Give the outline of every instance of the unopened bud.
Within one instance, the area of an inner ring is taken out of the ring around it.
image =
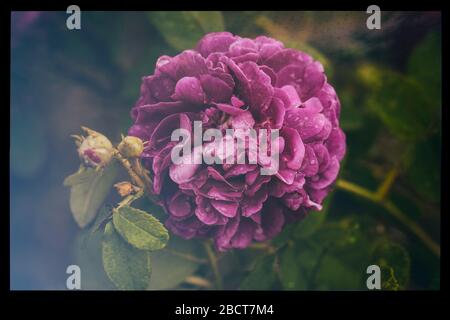
[[[122,140],[118,146],[118,149],[121,155],[127,158],[130,158],[139,157],[142,153],[144,149],[144,144],[142,140],[140,138],[132,136],[127,136],[122,139]]]
[[[78,153],[81,159],[85,165],[92,167],[105,167],[111,160],[113,155],[114,149],[111,142],[103,135],[93,130],[83,127],[83,130],[89,134],[86,138],[82,137],[79,144]]]

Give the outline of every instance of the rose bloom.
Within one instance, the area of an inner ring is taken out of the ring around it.
[[[264,241],[272,238],[280,232],[286,224],[303,218],[312,210],[321,210],[321,205],[337,177],[341,161],[346,151],[345,136],[339,125],[340,103],[335,91],[327,81],[322,65],[303,52],[287,48],[279,41],[263,36],[254,39],[242,38],[227,32],[206,34],[199,42],[195,50],[186,50],[174,57],[162,56],[157,60],[154,74],[143,78],[140,97],[130,113],[135,123],[129,130],[129,135],[136,136],[148,142],[141,156],[144,165],[150,170],[153,180],[151,193],[159,195],[160,203],[168,214],[165,224],[173,233],[187,239],[195,237],[210,237],[214,239],[217,249],[223,251],[233,248],[245,248],[255,241]],[[173,130],[180,128],[192,131],[194,121],[202,121],[203,129],[214,128],[223,130],[240,128],[269,129],[279,129],[279,171],[272,175],[260,175],[261,164],[174,164],[171,160],[171,150],[179,141],[170,141]]]

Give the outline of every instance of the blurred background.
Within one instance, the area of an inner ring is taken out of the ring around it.
[[[141,77],[153,73],[155,63],[160,54],[172,55],[192,47],[206,32],[226,30],[244,37],[271,36],[284,42],[285,46],[305,51],[323,63],[329,81],[335,88],[342,103],[341,124],[347,135],[348,150],[337,185],[323,214],[313,215],[302,224],[291,226],[270,244],[220,255],[220,271],[227,289],[365,290],[366,267],[373,262],[383,269],[383,289],[439,289],[440,261],[441,80],[441,14],[437,12],[381,12],[381,30],[367,30],[366,25],[367,13],[361,12],[81,12],[81,30],[67,30],[65,12],[11,12],[11,122],[10,179],[11,289],[65,289],[66,267],[71,264],[97,264],[98,253],[81,253],[77,244],[81,232],[72,218],[69,207],[69,190],[62,185],[64,178],[77,170],[79,163],[71,134],[79,134],[81,125],[92,128],[117,141],[132,123],[128,113],[138,97]],[[199,289],[205,287],[197,279],[212,280],[211,270],[201,261],[176,261],[166,256],[159,259],[154,271],[158,276],[153,288]],[[84,278],[82,287],[88,289],[112,289],[100,269]],[[195,243],[175,239],[183,252],[196,252]],[[181,270],[170,270],[162,264],[164,260],[171,266],[180,265]],[[271,248],[282,246],[274,253]]]

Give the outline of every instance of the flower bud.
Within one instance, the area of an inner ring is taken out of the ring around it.
[[[121,155],[127,158],[139,157],[143,151],[144,149],[144,145],[143,141],[139,138],[134,136],[126,136],[126,137],[122,139],[122,140],[118,146],[118,149]]]
[[[91,167],[104,167],[111,161],[114,151],[112,144],[105,136],[95,131],[86,128],[82,128],[89,134],[86,138],[82,138],[78,149],[78,153],[80,157],[84,164]]]

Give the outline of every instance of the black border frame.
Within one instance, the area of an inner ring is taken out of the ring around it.
[[[280,6],[279,10],[348,10],[365,11],[370,4],[378,4],[382,10],[434,10],[442,12],[443,54],[442,66],[443,70],[442,77],[443,106],[442,111],[443,131],[441,163],[442,173],[441,188],[441,231],[441,285],[439,291],[406,291],[398,292],[376,291],[353,291],[349,292],[335,291],[325,292],[273,291],[173,291],[127,292],[105,291],[16,291],[10,289],[10,216],[3,210],[0,216],[3,221],[0,223],[1,245],[1,293],[5,295],[8,308],[13,306],[16,311],[33,310],[42,310],[48,313],[54,312],[54,306],[65,306],[67,311],[59,314],[62,318],[68,314],[91,315],[90,311],[86,311],[84,307],[91,306],[102,314],[106,312],[131,316],[134,310],[141,310],[145,317],[161,319],[189,319],[202,317],[175,316],[175,307],[182,305],[217,306],[221,304],[260,304],[273,305],[274,314],[263,316],[259,315],[225,316],[210,315],[205,319],[220,318],[235,318],[282,319],[301,318],[306,315],[305,311],[312,311],[312,316],[333,315],[342,312],[347,316],[355,315],[359,318],[370,316],[388,317],[397,314],[403,317],[409,313],[417,315],[417,311],[425,311],[428,316],[435,316],[437,309],[445,308],[445,302],[449,302],[448,263],[449,254],[448,237],[448,204],[445,197],[448,193],[448,130],[449,112],[446,107],[449,101],[448,72],[449,63],[446,59],[448,52],[448,30],[449,12],[443,3],[436,4],[429,1],[421,4],[405,3],[405,4],[376,1],[352,5],[345,1],[335,1],[329,4],[309,1],[285,4],[278,3],[261,3],[251,5],[248,1],[239,3],[242,9],[249,10],[272,10],[275,4]],[[67,2],[55,2],[17,1],[8,4],[8,11],[4,11],[1,21],[4,25],[2,31],[9,41],[7,57],[2,59],[4,70],[9,70],[9,74],[4,73],[4,78],[10,77],[11,46],[11,11],[32,10],[57,10],[65,11],[70,4],[77,4],[84,10],[168,10],[172,9],[183,10],[201,9],[205,10],[222,9],[226,6],[232,6],[231,2],[189,2],[171,3],[131,2],[100,1],[96,2],[79,0]],[[2,178],[6,181],[6,169],[8,164],[8,177],[10,160],[9,156],[10,144],[8,139],[8,144],[1,149],[6,154],[2,156]],[[9,185],[0,191],[2,207],[10,206]],[[10,126],[9,122],[1,126],[3,142],[10,133],[6,131]],[[5,80],[9,92],[4,92],[3,98],[10,102],[10,82]],[[5,116],[1,119],[6,122],[11,115],[8,107],[8,118]],[[32,308],[18,308],[23,305],[29,306]],[[361,306],[365,310],[355,310]],[[158,312],[163,317],[155,317]]]

